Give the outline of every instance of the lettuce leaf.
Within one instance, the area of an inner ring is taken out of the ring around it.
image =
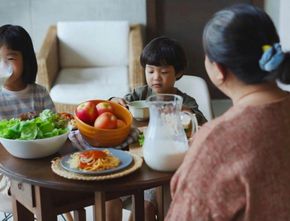
[[[144,141],[145,137],[143,132],[141,132],[138,137],[138,141],[140,146],[143,146],[144,145]]]
[[[67,122],[57,114],[50,110],[46,109],[41,112],[38,117],[34,118],[34,119],[22,121],[17,118],[13,118],[9,120],[0,120],[0,137],[11,139],[16,139],[29,140],[46,138],[60,135],[66,133],[68,130],[67,126]]]

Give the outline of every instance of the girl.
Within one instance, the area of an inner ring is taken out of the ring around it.
[[[37,71],[37,63],[32,42],[28,33],[20,26],[8,25],[0,26],[0,61],[3,66],[6,66],[7,72],[11,72],[11,76],[6,79],[0,89],[0,119],[8,119],[18,117],[21,113],[34,112],[40,112],[45,109],[50,109],[55,110],[54,105],[48,93],[45,88],[39,85],[35,84],[35,82]],[[7,210],[11,210],[11,200],[9,194],[10,182],[8,178],[2,174],[0,174],[0,207],[4,208]],[[1,69],[5,71],[5,67]]]
[[[37,63],[31,39],[28,33],[20,26],[9,25],[0,26],[0,58],[11,66],[13,71],[12,75],[5,81],[3,86],[0,90],[0,119],[8,119],[14,117],[18,117],[21,113],[34,111],[39,112],[45,109],[50,109],[54,110],[54,105],[48,93],[45,88],[35,83],[37,71]]]
[[[284,83],[290,83],[290,52],[284,53],[281,48],[279,37],[269,16],[263,11],[251,5],[236,5],[216,13],[206,26],[203,35],[203,45],[206,56],[205,61],[206,69],[211,80],[220,90],[231,98],[234,105],[225,114],[206,124],[196,133],[192,144],[182,164],[173,177],[171,182],[172,202],[166,218],[167,221],[204,220],[216,220],[223,221],[238,220],[257,221],[288,220],[290,216],[290,190],[289,186],[290,180],[289,172],[290,164],[290,95],[277,87],[276,80],[280,80]]]
[[[141,64],[145,70],[145,73],[147,85],[135,89],[129,94],[125,95],[124,99],[120,98],[112,98],[111,100],[121,104],[125,106],[126,102],[130,102],[138,100],[144,100],[153,94],[164,93],[175,94],[180,95],[183,99],[183,110],[187,110],[192,112],[196,114],[197,119],[200,125],[206,122],[205,118],[199,109],[195,99],[186,94],[182,92],[178,89],[174,87],[175,81],[181,78],[187,63],[186,58],[184,51],[180,45],[175,41],[165,37],[160,37],[152,40],[143,50],[140,59]]]

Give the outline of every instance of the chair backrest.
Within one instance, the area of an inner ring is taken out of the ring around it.
[[[200,111],[202,112],[207,119],[207,120],[211,120],[213,118],[211,102],[210,96],[207,84],[206,84],[205,80],[200,77],[194,76],[184,75],[182,78],[176,81],[175,86],[183,92],[189,95],[194,98],[199,106]]]
[[[57,37],[59,41],[59,48],[60,64],[61,68],[74,67],[87,67],[110,66],[128,66],[129,42],[129,23],[126,21],[81,21],[77,22],[57,22]]]

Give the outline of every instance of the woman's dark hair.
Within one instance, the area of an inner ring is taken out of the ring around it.
[[[170,39],[166,37],[159,37],[150,41],[144,48],[140,57],[140,62],[144,69],[146,65],[146,64],[158,66],[165,65],[171,65],[174,67],[176,74],[182,72],[185,68],[187,64],[185,53],[183,49],[177,42],[177,41]]]
[[[23,82],[30,84],[30,83],[34,83],[36,79],[37,69],[37,62],[36,57],[33,46],[32,41],[27,31],[23,28],[21,26],[11,25],[7,24],[9,25],[4,25],[0,27],[0,47],[5,46],[10,49],[13,50],[21,52],[23,59],[23,69],[22,78]]]
[[[203,33],[203,45],[205,53],[211,61],[218,63],[226,67],[230,70],[242,81],[249,84],[254,84],[277,78],[284,83],[290,83],[290,58],[289,53],[285,53],[285,57],[283,62],[276,71],[270,73],[262,70],[259,65],[259,61],[263,54],[262,45],[272,45],[280,41],[274,25],[270,17],[262,10],[252,5],[246,4],[239,4],[225,9],[218,12],[213,16],[211,20],[207,23]]]

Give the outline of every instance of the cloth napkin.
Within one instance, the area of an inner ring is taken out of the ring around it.
[[[69,133],[69,136],[68,136],[74,147],[80,150],[84,150],[92,148],[97,148],[94,146],[92,146],[85,141],[79,131],[80,130],[74,130]],[[140,132],[141,131],[137,128],[133,127],[131,130],[131,131],[126,140],[121,144],[117,146],[113,146],[110,148],[121,149],[126,149],[130,144],[135,143],[138,139]]]

